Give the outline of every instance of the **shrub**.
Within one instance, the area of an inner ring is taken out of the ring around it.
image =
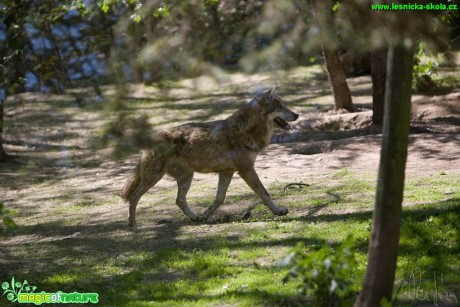
[[[358,264],[354,254],[352,252],[352,248],[356,242],[349,236],[345,241],[335,249],[328,245],[315,252],[309,252],[301,242],[283,259],[279,262],[279,266],[290,269],[282,281],[286,283],[291,279],[300,278],[302,282],[299,288],[301,295],[311,295],[316,306],[332,306],[341,305],[347,298],[351,298],[359,289],[358,279],[355,272]]]
[[[14,221],[13,222],[12,216],[16,215],[15,211],[10,209],[6,209],[3,203],[0,202],[0,221],[3,223],[0,223],[0,231],[5,234],[9,233],[12,229],[16,228],[17,226]]]
[[[429,91],[435,88],[436,84],[433,78],[434,78],[438,70],[439,62],[437,58],[427,50],[425,41],[421,41],[418,46],[418,48],[414,58],[413,75],[413,82],[412,87],[419,91]]]

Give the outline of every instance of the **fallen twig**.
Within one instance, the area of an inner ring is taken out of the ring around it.
[[[298,186],[296,187],[301,188],[305,186],[306,187],[310,186],[310,184],[302,183],[290,183],[288,184],[284,187],[283,192],[286,192],[286,188],[287,189],[293,186]]]

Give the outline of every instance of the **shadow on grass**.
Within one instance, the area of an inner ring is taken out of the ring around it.
[[[245,240],[245,232],[238,233],[238,225],[235,221],[227,224],[234,225],[235,234],[215,233],[184,238],[180,237],[184,227],[202,227],[203,225],[190,222],[175,222],[151,226],[147,225],[132,231],[122,222],[87,225],[66,225],[62,222],[44,223],[32,227],[24,226],[19,229],[16,235],[3,243],[0,273],[0,280],[8,280],[13,276],[18,280],[22,278],[38,286],[40,290],[53,291],[64,291],[99,292],[102,305],[154,302],[218,302],[247,300],[261,304],[296,304],[296,296],[254,288],[244,290],[231,288],[214,295],[202,293],[214,283],[224,283],[245,273],[263,274],[267,272],[275,272],[273,266],[263,266],[237,261],[227,256],[228,251],[240,251],[256,249],[290,248],[301,242],[318,250],[325,243],[323,239],[308,236],[308,231],[284,238],[272,238],[264,236],[259,239]],[[433,267],[444,273],[444,286],[457,291],[457,273],[450,271],[453,265],[458,268],[458,264],[445,262],[456,258],[460,252],[458,244],[460,236],[460,199],[456,198],[445,202],[440,202],[423,209],[404,209],[399,256],[413,261],[412,266]],[[312,216],[308,212],[302,216],[281,218],[283,223],[299,221],[313,227],[317,223],[343,222],[348,223],[367,221],[371,219],[372,211],[351,213],[319,215]],[[358,240],[355,250],[363,255],[367,249],[367,240]],[[208,256],[223,254],[223,260],[206,263]],[[419,263],[420,255],[426,258]],[[194,267],[195,261],[199,267]]]

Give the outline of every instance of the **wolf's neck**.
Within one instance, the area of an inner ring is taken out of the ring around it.
[[[262,124],[254,126],[246,132],[248,136],[248,147],[252,150],[259,152],[261,151],[270,144],[273,130],[269,127],[267,127],[267,125],[264,121]]]
[[[238,125],[238,136],[241,140],[245,147],[249,150],[259,152],[269,145],[271,141],[271,136],[273,131],[272,127],[268,126],[266,120],[259,118],[246,119],[243,125]]]
[[[226,119],[228,124],[234,131],[238,131],[238,134],[247,149],[259,152],[270,144],[273,129],[261,113],[255,108],[251,107],[247,107],[239,110]]]

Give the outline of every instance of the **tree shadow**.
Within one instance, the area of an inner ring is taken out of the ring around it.
[[[168,263],[174,257],[184,261],[190,253],[203,252],[218,253],[223,249],[231,251],[237,250],[293,247],[300,241],[316,250],[325,244],[324,240],[310,235],[307,230],[302,236],[292,236],[285,238],[262,238],[258,240],[244,240],[244,233],[230,233],[220,232],[178,239],[185,229],[191,228],[209,227],[199,223],[176,221],[152,225],[144,225],[132,231],[124,222],[116,221],[90,224],[67,225],[65,220],[54,222],[45,222],[32,226],[22,226],[12,238],[2,243],[2,258],[0,262],[0,280],[9,280],[13,275],[18,280],[25,279],[47,291],[95,291],[100,293],[102,305],[123,304],[133,301],[151,301],[164,302],[172,300],[194,302],[206,300],[206,296],[179,291],[172,284],[186,278],[191,282],[204,282],[219,275],[206,277],[201,275],[192,268],[188,271],[172,272],[168,270]],[[460,213],[460,199],[456,198],[449,201],[450,205],[446,206],[444,202],[436,203],[425,209],[404,209],[403,217],[402,242],[399,249],[400,257],[418,258],[422,250],[430,260],[426,266],[433,266],[446,274],[445,279],[450,287],[452,280],[451,274],[447,272],[450,264],[442,262],[448,257],[455,257],[460,251],[457,241],[451,248],[441,242],[434,241],[429,227],[423,226],[431,216],[439,219],[439,225],[447,225],[460,235],[458,220]],[[371,220],[372,211],[346,213],[318,214],[327,204],[311,208],[299,216],[281,218],[282,223],[299,222],[306,224],[357,221],[361,222]],[[288,297],[275,292],[271,293],[255,288],[233,289],[207,297],[213,301],[234,297],[238,300],[250,297],[255,301],[275,303],[289,302],[294,303],[299,299],[296,295]],[[107,273],[111,270],[94,271],[88,276],[88,270],[106,265],[110,263],[122,273]],[[238,266],[237,271],[255,270],[245,264],[230,261],[225,264],[233,269]],[[355,247],[358,252],[364,254],[367,249],[367,241],[359,239]],[[53,280],[54,275],[63,275],[62,271],[74,278]],[[232,226],[236,221],[229,221],[214,226]],[[255,266],[257,270],[273,270],[273,266],[261,267]],[[258,224],[260,220],[242,222]],[[410,238],[416,238],[415,242],[407,243]],[[78,278],[90,278],[86,282]],[[232,278],[224,275],[220,278]],[[339,245],[336,241],[333,246]]]

